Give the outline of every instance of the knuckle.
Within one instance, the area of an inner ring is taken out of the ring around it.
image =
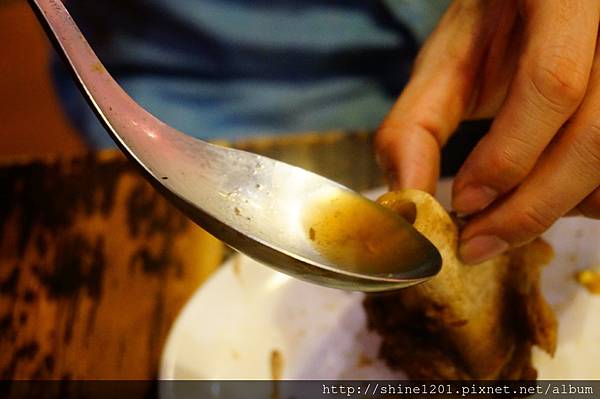
[[[403,115],[403,117],[398,117],[397,111],[394,107],[388,114],[380,123],[376,130],[375,141],[376,146],[379,143],[389,144],[389,142],[395,140],[396,137],[402,135],[406,130],[407,126],[406,119],[411,117],[408,115]]]
[[[377,150],[387,146],[392,139],[395,134],[396,129],[395,128],[388,118],[385,118],[377,129],[374,138],[374,144]]]
[[[518,233],[518,234],[526,239],[531,239],[536,237],[545,232],[560,215],[556,215],[551,208],[544,206],[540,207],[528,206],[521,210],[521,211],[515,225],[515,229]]]
[[[555,49],[545,56],[540,57],[540,61],[535,63],[530,73],[530,79],[533,86],[540,97],[550,106],[555,110],[562,113],[573,110],[580,102],[584,96],[587,84],[587,74],[583,66],[572,58],[568,56],[568,52],[564,52],[559,49]]]
[[[507,151],[495,151],[486,155],[486,161],[490,168],[480,168],[481,171],[485,170],[493,172],[489,179],[495,181],[497,187],[494,187],[504,191],[512,188],[528,174],[529,168],[521,162],[516,159],[514,154]]]

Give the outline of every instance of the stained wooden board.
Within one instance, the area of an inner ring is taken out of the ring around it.
[[[193,291],[221,261],[222,245],[172,207],[146,183],[123,157],[114,152],[49,163],[37,162],[0,168],[0,227],[0,378],[150,378],[156,375],[160,352],[167,332],[178,311]]]
[[[143,379],[156,378],[161,353],[166,335],[179,310],[190,296],[222,261],[224,246],[190,221],[160,196],[116,150],[67,158],[25,159],[0,161],[0,378]],[[371,136],[364,134],[343,134],[334,132],[247,140],[234,145],[240,148],[263,154],[310,169],[358,189],[373,187],[382,181],[372,155]]]

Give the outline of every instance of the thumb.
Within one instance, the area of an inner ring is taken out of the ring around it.
[[[484,19],[485,9],[485,2],[476,2],[455,1],[446,12],[439,24],[418,55],[413,73],[406,87],[379,128],[375,138],[375,148],[378,158],[392,189],[415,188],[433,193],[439,176],[440,150],[462,119],[470,102],[473,84],[482,61],[485,42],[481,36],[486,36]]]

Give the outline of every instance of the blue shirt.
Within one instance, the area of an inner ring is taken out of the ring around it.
[[[419,43],[447,5],[447,1],[283,0],[110,0],[94,2],[71,0],[66,5],[107,69],[133,98],[163,121],[188,134],[203,138],[232,138],[249,135],[336,129],[373,129],[378,125],[405,84]],[[93,147],[105,147],[114,145],[91,112],[60,63],[55,63],[54,74],[60,96],[71,119]]]

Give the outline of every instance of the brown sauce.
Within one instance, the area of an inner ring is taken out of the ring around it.
[[[320,254],[330,261],[350,272],[367,272],[382,275],[395,274],[418,262],[424,262],[423,240],[417,240],[411,229],[407,230],[408,223],[398,215],[359,196],[350,192],[339,192],[334,195],[321,197],[310,203],[303,215],[303,225],[308,237]]]
[[[278,380],[282,379],[283,373],[283,356],[279,350],[275,349],[271,353],[270,359],[271,377],[272,380]]]

